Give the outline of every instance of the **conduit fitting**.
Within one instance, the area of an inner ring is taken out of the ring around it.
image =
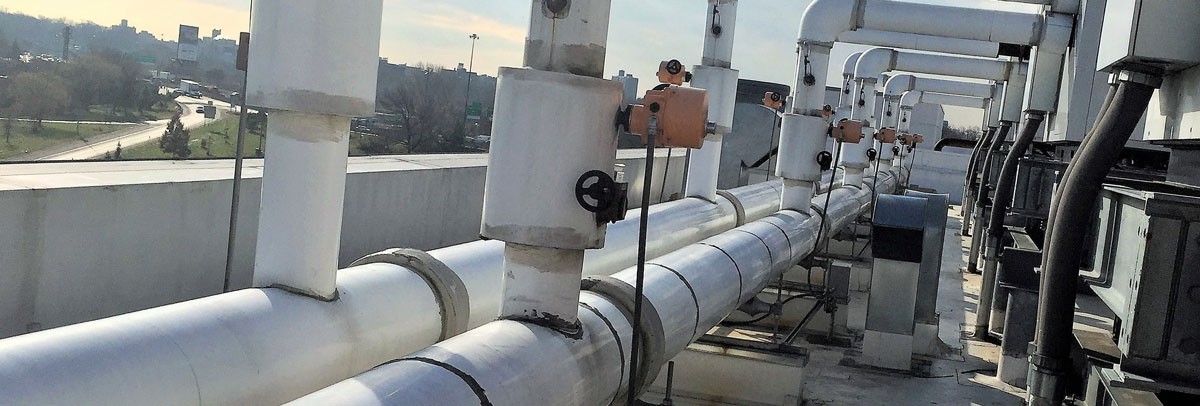
[[[434,293],[441,308],[442,329],[439,341],[462,333],[469,329],[470,311],[470,301],[466,286],[456,273],[440,261],[423,251],[405,248],[394,248],[365,256],[351,263],[348,268],[373,263],[386,263],[396,265],[411,270],[423,279]]]
[[[258,232],[253,281],[254,287],[277,287],[324,300],[337,298],[336,281],[351,117],[372,115],[375,108],[382,0],[368,0],[338,3],[315,0],[261,0],[252,5],[254,40],[251,44],[246,94],[248,104],[268,112],[271,118],[265,138],[272,148],[264,163]]]
[[[780,203],[780,210],[793,210],[808,212],[809,202],[813,195],[816,182],[820,182],[822,173],[829,163],[822,165],[819,159],[825,147],[825,137],[829,127],[824,118],[790,113],[782,115],[778,157],[774,174],[784,179]]]

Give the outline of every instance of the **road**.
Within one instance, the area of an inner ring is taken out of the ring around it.
[[[40,158],[36,160],[76,160],[98,158],[115,150],[118,144],[123,148],[128,148],[143,143],[160,139],[169,120],[160,120],[150,122],[124,135],[98,142],[89,144]],[[206,119],[200,114],[194,112],[199,105],[206,105],[210,100],[218,109],[218,118],[229,110],[226,103],[205,97],[197,99],[184,96],[181,96],[175,100],[184,106],[184,115],[180,118],[186,129],[190,129],[206,124]]]

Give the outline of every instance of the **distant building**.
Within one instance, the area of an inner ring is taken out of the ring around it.
[[[634,103],[638,98],[638,79],[631,74],[627,74],[625,70],[620,70],[617,75],[612,77],[612,80],[621,83],[623,87],[623,93],[622,104],[626,105]]]

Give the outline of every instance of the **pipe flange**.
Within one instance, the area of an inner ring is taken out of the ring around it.
[[[438,301],[442,311],[442,328],[440,340],[444,340],[467,331],[470,311],[468,290],[456,273],[442,262],[423,251],[409,248],[395,248],[367,255],[351,263],[350,267],[373,263],[387,263],[403,267],[416,273],[429,285]]]
[[[736,214],[736,225],[741,226],[745,224],[746,220],[746,213],[744,207],[738,198],[731,193],[725,190],[717,190],[716,193],[718,196],[723,197],[727,200],[734,206]]]
[[[665,354],[665,332],[660,314],[649,300],[642,296],[642,318],[639,327],[641,331],[642,343],[641,361],[639,365],[639,378],[636,391],[640,394],[645,392],[656,377],[659,371],[667,361]],[[592,276],[582,279],[581,284],[581,289],[599,294],[612,300],[632,325],[634,321],[635,287],[619,279],[607,276]]]

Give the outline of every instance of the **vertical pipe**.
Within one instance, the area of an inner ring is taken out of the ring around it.
[[[350,117],[301,113],[282,110],[271,110],[266,137],[272,151],[265,158],[254,276],[254,285],[258,287],[278,287],[327,300],[336,298],[336,283],[346,169],[348,154]]]
[[[248,104],[270,112],[267,134],[271,150],[265,159],[253,284],[257,287],[278,287],[325,300],[337,298],[336,283],[349,134],[350,117],[374,113],[382,6],[382,0],[364,0],[334,3],[317,0],[260,0],[253,3],[252,29],[254,40],[250,44],[246,95]]]
[[[730,69],[733,47],[738,0],[708,0],[702,64],[694,69],[693,87],[706,89],[709,94],[709,117],[717,126],[717,131],[706,136],[701,149],[693,152],[689,160],[684,195],[690,197],[697,197],[710,201],[715,201],[719,174],[723,136],[732,130],[733,110],[736,95],[738,71]]]
[[[505,241],[500,317],[546,326],[570,336],[580,331],[578,314],[579,286],[583,271],[584,249],[603,248],[606,226],[579,203],[574,191],[589,171],[612,172],[615,158],[616,135],[611,123],[624,93],[620,84],[602,79],[611,4],[609,0],[589,1],[533,0],[523,63],[531,69],[500,68],[497,84],[497,114],[493,125],[496,138],[489,153],[481,236]],[[642,177],[650,183],[652,158],[647,159]],[[644,197],[651,195],[648,189],[641,191]]]
[[[996,270],[1004,229],[1003,219],[1011,203],[1018,164],[1035,137],[1044,117],[1043,112],[1028,112],[1019,135],[1015,140],[1006,157],[997,181],[986,235],[974,235],[972,240],[984,239],[984,265],[974,328],[974,337],[981,338],[987,336],[996,281]]]
[[[971,235],[969,231],[972,223],[972,217],[974,210],[974,202],[975,190],[977,186],[976,175],[978,168],[978,164],[985,146],[990,145],[990,141],[997,128],[985,128],[984,132],[977,141],[970,158],[966,174],[962,205],[963,211],[962,213],[963,221],[960,233],[963,236]]]

